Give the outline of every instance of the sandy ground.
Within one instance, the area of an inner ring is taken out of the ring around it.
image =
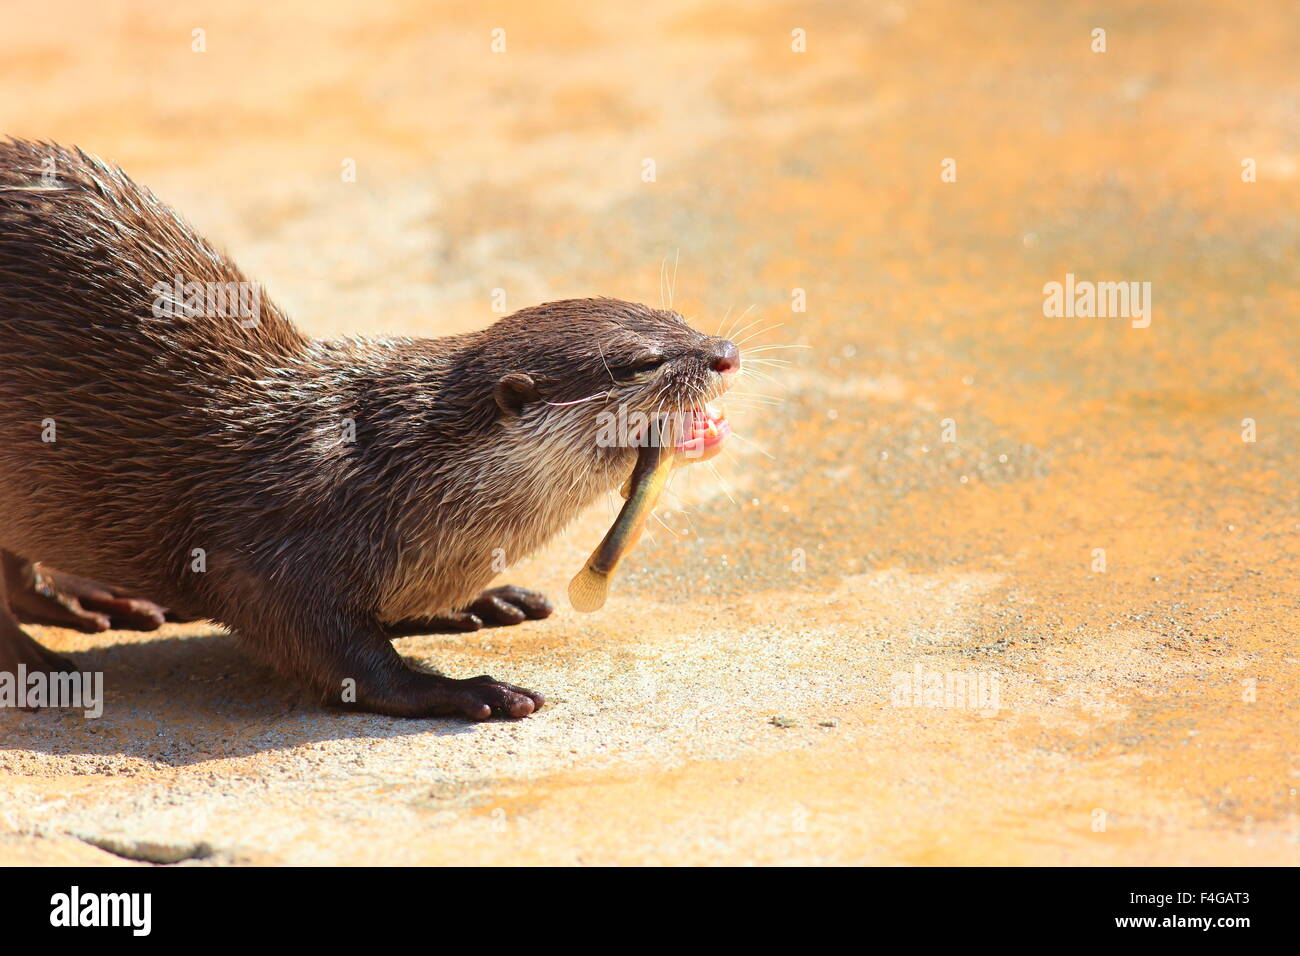
[[[1290,5],[898,2],[861,5],[691,2],[650,4],[336,3],[46,4],[0,36],[2,132],[75,143],[121,163],[232,253],[313,334],[383,331],[436,335],[489,323],[494,288],[515,308],[568,295],[608,294],[658,303],[662,265],[679,259],[674,303],[708,332],[747,312],[755,346],[800,345],[749,356],[790,359],[758,389],[781,403],[732,402],[740,441],[718,467],[683,474],[656,538],[641,543],[605,611],[459,637],[406,638],[400,647],[454,674],[490,673],[546,692],[551,703],[529,720],[478,725],[324,713],[240,656],[232,639],[206,624],[93,636],[38,628],[40,638],[104,676],[109,701],[99,721],[66,712],[0,712],[0,863],[736,863],[1279,864],[1300,862],[1297,419],[1297,19]],[[1065,278],[1151,282],[1153,319],[1044,317],[1043,284]],[[602,506],[509,577],[557,596],[610,521]],[[986,698],[916,699],[907,683],[968,679]],[[1091,51],[1095,27],[1107,29],[1106,52]],[[807,52],[791,51],[793,29],[806,30]]]

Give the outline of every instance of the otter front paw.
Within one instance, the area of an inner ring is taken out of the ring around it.
[[[490,627],[514,625],[529,620],[546,618],[553,613],[554,607],[542,593],[515,586],[507,585],[486,590],[466,609],[470,614],[479,618],[484,626]]]
[[[550,602],[542,593],[519,587],[507,585],[486,590],[464,610],[405,620],[386,625],[384,630],[392,637],[441,633],[451,633],[473,631],[485,627],[508,626],[547,617],[555,610]]]

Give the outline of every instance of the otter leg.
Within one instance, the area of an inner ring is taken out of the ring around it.
[[[166,619],[166,610],[149,601],[132,597],[122,590],[88,579],[55,571],[6,551],[0,551],[3,575],[8,592],[8,606],[20,621],[70,628],[89,633],[113,629],[149,631],[158,628]]]
[[[553,605],[541,592],[508,585],[486,590],[464,610],[394,622],[385,626],[386,633],[391,637],[472,631],[485,627],[507,626],[547,617],[554,611]]]
[[[493,716],[525,718],[545,703],[543,695],[499,681],[487,675],[458,680],[412,666],[394,649],[388,636],[377,623],[317,611],[310,620],[303,620],[300,605],[293,616],[285,615],[274,633],[265,629],[266,616],[249,620],[247,629],[237,620],[230,621],[247,647],[272,666],[320,690],[323,702],[350,709],[403,717],[460,716],[483,721]]]
[[[19,665],[24,665],[27,672],[77,672],[77,667],[69,660],[45,648],[23,630],[9,608],[5,576],[0,574],[0,672],[12,674],[17,679]]]

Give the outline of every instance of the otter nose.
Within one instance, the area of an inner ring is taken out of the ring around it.
[[[715,343],[711,356],[711,367],[720,374],[733,373],[738,371],[740,367],[740,355],[737,346],[729,340],[719,340]]]

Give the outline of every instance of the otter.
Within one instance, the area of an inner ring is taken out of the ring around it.
[[[126,173],[77,149],[12,139],[0,144],[0,357],[0,671],[75,669],[24,632],[17,617],[96,630],[105,626],[154,627],[165,617],[212,620],[230,630],[250,653],[332,705],[396,716],[525,717],[543,705],[543,695],[490,677],[454,679],[402,658],[391,643],[396,636],[516,624],[552,613],[545,596],[513,586],[487,588],[498,567],[535,551],[602,493],[619,488],[636,463],[636,442],[596,440],[612,409],[702,423],[740,370],[736,344],[695,330],[676,312],[609,298],[558,301],[523,309],[479,331],[438,338],[366,337],[320,340],[305,336],[230,260]],[[212,289],[227,290],[250,310],[212,301]]]

